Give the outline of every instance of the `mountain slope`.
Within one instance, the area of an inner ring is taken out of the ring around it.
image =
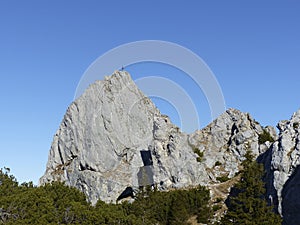
[[[299,196],[294,194],[298,189],[298,172],[300,149],[299,139],[300,110],[294,114],[290,121],[281,121],[278,126],[280,131],[279,137],[274,127],[263,127],[248,114],[235,109],[229,109],[206,127],[191,134],[186,134],[173,124],[167,116],[161,114],[149,98],[144,95],[135,84],[128,73],[124,71],[117,71],[112,75],[107,77],[102,81],[97,81],[88,88],[85,93],[70,105],[52,142],[45,174],[40,178],[40,185],[56,180],[63,181],[68,185],[73,186],[84,192],[90,201],[94,204],[100,199],[106,202],[115,202],[123,198],[132,196],[137,189],[150,185],[155,185],[160,190],[168,190],[176,188],[186,188],[199,185],[204,185],[210,188],[212,199],[226,199],[233,184],[239,179],[237,175],[240,170],[245,155],[248,150],[263,163],[267,171],[266,179],[269,202],[274,205],[285,218],[294,218],[297,211]]]
[[[197,155],[193,151],[192,147],[187,144],[187,135],[181,132],[178,127],[172,124],[167,116],[163,116],[150,100],[136,86],[127,72],[117,72],[103,81],[98,81],[89,87],[81,97],[71,104],[54,138],[50,151],[45,175],[40,180],[41,184],[57,180],[63,181],[82,190],[94,204],[99,198],[107,202],[115,201],[128,186],[136,189],[140,186],[157,184],[160,190],[207,183],[208,179],[202,164],[196,162]]]

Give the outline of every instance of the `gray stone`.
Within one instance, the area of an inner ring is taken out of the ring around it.
[[[214,182],[218,176],[227,176],[230,178],[234,177],[240,170],[240,166],[245,154],[249,149],[256,157],[267,149],[258,144],[258,136],[263,132],[263,128],[247,113],[243,113],[235,109],[229,109],[204,129],[197,131],[189,136],[189,142],[204,153],[204,157],[203,161],[205,168],[210,170],[210,177]],[[217,164],[221,164],[216,167]]]
[[[285,224],[299,224],[296,222],[300,220],[299,208],[294,208],[299,205],[300,194],[299,175],[298,169],[300,164],[300,125],[300,109],[292,116],[291,120],[284,120],[278,123],[279,134],[278,139],[270,148],[263,160],[267,169],[267,187],[268,194],[279,213],[283,216]]]
[[[75,101],[70,105],[53,140],[50,151],[45,173],[40,180],[41,185],[56,180],[63,181],[68,185],[76,187],[85,193],[90,201],[94,204],[100,199],[106,202],[114,202],[127,190],[136,190],[141,186],[155,184],[159,190],[168,190],[176,188],[185,188],[200,185],[204,185],[210,188],[212,197],[227,197],[230,186],[223,191],[218,187],[222,184],[216,178],[223,176],[233,178],[240,170],[245,153],[249,150],[256,156],[267,151],[271,144],[267,142],[260,145],[258,139],[264,128],[248,114],[230,108],[205,128],[188,135],[175,126],[166,115],[162,115],[149,98],[144,95],[136,86],[127,72],[116,71],[113,75],[107,77],[102,81],[97,81],[93,84]],[[268,131],[275,137],[274,129],[269,126]],[[281,160],[274,161],[274,165]]]
[[[98,199],[108,202],[115,202],[126,187],[138,188],[145,180],[141,179],[146,177],[146,183],[155,183],[162,190],[185,187],[193,185],[206,184],[209,179],[203,164],[196,161],[197,156],[188,142],[188,136],[181,132],[179,128],[172,124],[167,116],[162,115],[149,98],[144,95],[136,86],[127,72],[116,71],[112,76],[106,77],[104,81],[97,81],[86,90],[83,95],[70,105],[57,132],[54,137],[51,147],[45,173],[40,180],[40,184],[58,180],[63,181],[68,185],[76,187],[85,193],[94,205]],[[141,156],[141,151],[147,151],[151,157],[146,160]],[[145,165],[145,161],[150,162],[153,165]]]

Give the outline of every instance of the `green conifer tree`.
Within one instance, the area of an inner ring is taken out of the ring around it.
[[[233,224],[256,225],[264,225],[262,224],[271,225],[280,225],[282,221],[280,215],[273,213],[273,207],[267,205],[267,201],[265,199],[265,185],[263,181],[264,171],[263,165],[256,162],[250,152],[247,152],[245,156],[246,160],[242,164],[244,169],[241,174],[240,182],[235,185],[232,189],[232,193],[229,197],[228,202],[228,210],[225,216],[221,220],[221,225]]]

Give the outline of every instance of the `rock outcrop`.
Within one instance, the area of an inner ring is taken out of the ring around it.
[[[231,179],[240,170],[239,165],[244,159],[243,157],[249,149],[256,156],[265,151],[269,147],[270,143],[259,144],[258,139],[264,128],[247,113],[243,113],[234,109],[229,109],[223,114],[204,129],[195,132],[194,134],[190,135],[190,143],[197,147],[200,151],[204,152],[204,162],[207,168],[214,168],[215,175],[224,175],[224,171]],[[218,171],[218,168],[213,167],[217,164],[223,166],[222,171]]]
[[[278,125],[279,136],[273,126],[263,127],[248,114],[234,109],[229,109],[206,127],[191,134],[186,134],[173,124],[166,115],[162,115],[149,98],[144,95],[137,87],[127,72],[116,71],[113,75],[107,77],[102,81],[98,81],[93,84],[75,101],[70,105],[59,128],[54,137],[50,152],[45,174],[40,180],[40,184],[58,180],[63,181],[68,185],[76,187],[85,193],[90,201],[94,204],[100,199],[106,202],[115,202],[126,197],[133,197],[134,193],[138,188],[154,184],[160,190],[168,190],[176,188],[185,188],[201,184],[210,187],[212,199],[226,198],[232,185],[239,178],[235,175],[240,171],[242,162],[247,151],[251,151],[265,166],[267,172],[266,177],[267,191],[269,203],[273,205],[284,218],[284,224],[297,224],[300,219],[299,209],[300,201],[300,110],[295,113],[290,120],[281,121]]]
[[[84,192],[93,204],[99,199],[108,202],[115,202],[125,189],[131,186],[133,190],[141,186],[156,184],[160,190],[184,187],[191,185],[204,184],[209,180],[203,164],[197,162],[197,155],[188,144],[188,136],[181,132],[179,128],[172,124],[167,116],[161,115],[159,111],[150,100],[136,86],[127,72],[118,72],[102,81],[98,81],[90,86],[83,95],[70,105],[54,138],[50,151],[45,175],[40,180],[40,184],[57,180],[63,181],[67,184],[78,188]]]
[[[116,71],[112,76],[107,77],[102,81],[97,81],[88,88],[83,95],[70,105],[58,130],[54,137],[50,152],[45,174],[40,180],[40,184],[58,180],[63,181],[68,185],[76,187],[85,193],[93,204],[99,199],[108,202],[114,202],[124,195],[131,195],[127,190],[135,190],[140,187],[150,185],[156,185],[159,190],[164,190],[200,185],[217,186],[220,182],[220,177],[231,178],[239,171],[243,157],[247,150],[251,150],[256,156],[268,149],[270,143],[259,144],[259,136],[264,129],[247,114],[233,109],[228,110],[206,128],[189,135],[182,132],[173,124],[167,116],[161,114],[149,98],[144,95],[136,86],[127,72]],[[212,187],[212,195],[219,196],[218,190]],[[229,186],[225,192],[229,192]]]
[[[300,110],[293,114],[290,120],[279,121],[278,128],[280,132],[277,140],[266,153],[261,156],[267,170],[267,179],[266,179],[268,186],[267,188],[270,202],[272,204],[277,208],[279,213],[284,217],[284,224],[294,225],[292,224],[299,224],[300,218],[299,210],[300,204],[300,176],[299,172],[300,160]]]

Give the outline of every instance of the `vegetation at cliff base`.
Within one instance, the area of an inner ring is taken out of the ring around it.
[[[233,224],[258,225],[263,225],[261,224],[270,225],[268,224],[276,225],[280,225],[282,221],[281,217],[273,212],[273,207],[267,205],[267,201],[265,199],[265,184],[263,181],[264,174],[264,170],[263,165],[256,162],[250,152],[246,152],[246,160],[242,163],[243,169],[241,173],[241,177],[240,181],[231,189],[231,193],[228,198],[227,201],[228,210],[226,214],[222,219],[220,224],[225,225]]]
[[[41,225],[46,224],[120,224],[129,225],[152,224],[173,225],[187,224],[188,219],[194,216],[197,217],[198,222],[207,223],[210,217],[209,198],[209,191],[203,187],[200,187],[187,190],[177,190],[166,192],[160,192],[156,190],[147,189],[138,193],[133,203],[124,202],[120,204],[107,204],[99,200],[95,206],[87,202],[85,195],[75,188],[65,186],[64,184],[57,182],[38,187],[34,186],[31,182],[28,183],[18,184],[15,178],[6,171],[0,170],[0,224],[18,224],[22,225],[29,224],[37,224]]]
[[[212,221],[217,221],[212,215],[222,208],[222,198],[216,199],[215,206],[211,204],[209,192],[206,188],[200,186],[196,188],[160,192],[155,188],[142,188],[135,196],[135,200],[131,203],[126,201],[116,204],[107,204],[99,200],[94,207],[86,200],[86,196],[81,192],[75,188],[69,187],[62,183],[56,182],[38,187],[34,186],[32,182],[19,184],[13,175],[10,175],[9,168],[6,171],[0,170],[0,224],[18,225],[35,224],[41,225],[46,224],[109,224],[138,225],[142,224],[149,225],[153,224],[166,225],[171,225],[190,224],[191,218],[201,224],[211,224]],[[240,174],[240,181],[231,188],[231,192],[226,202],[228,210],[219,223],[223,225],[232,224],[266,224],[279,225],[282,221],[279,215],[274,213],[272,206],[268,206],[265,197],[265,185],[262,179],[264,175],[264,170],[262,165],[253,160],[253,156],[248,152],[246,155],[246,160],[242,163],[243,169]]]

